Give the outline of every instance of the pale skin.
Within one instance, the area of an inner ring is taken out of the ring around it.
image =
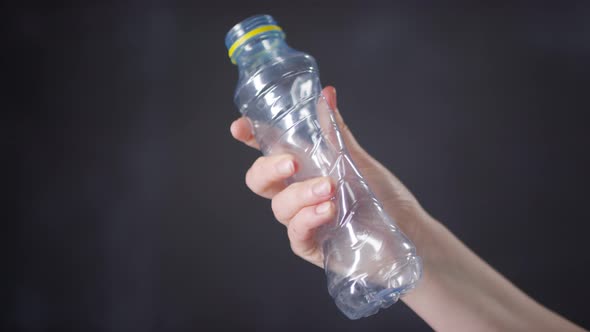
[[[336,90],[332,87],[326,87],[322,92],[335,113],[338,124],[352,158],[388,214],[392,216],[402,230],[413,242],[423,260],[423,277],[417,288],[401,299],[434,330],[441,331],[581,331],[585,330],[536,302],[515,286],[469,249],[442,224],[427,213],[412,194],[391,172],[372,157],[360,146],[343,120],[337,107]],[[272,200],[272,209],[277,220],[286,227],[293,252],[305,260],[319,267],[323,267],[323,256],[314,236],[316,228],[334,219],[335,205],[330,201],[335,189],[329,178],[316,178],[286,186],[285,180],[298,171],[298,166],[293,156],[285,154],[258,158],[246,174],[246,184],[254,193]],[[232,123],[230,129],[234,138],[253,148],[259,147],[252,135],[249,121],[245,118],[239,118]]]

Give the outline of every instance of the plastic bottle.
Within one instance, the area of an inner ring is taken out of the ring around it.
[[[240,112],[250,120],[256,139],[265,155],[289,153],[295,156],[300,170],[286,182],[292,183],[320,176],[331,176],[337,185],[334,200],[338,211],[335,221],[316,232],[323,249],[328,290],[340,310],[351,320],[372,315],[396,302],[400,296],[414,288],[421,275],[421,263],[414,246],[386,213],[355,166],[340,135],[333,113],[323,95],[316,61],[309,55],[291,48],[285,42],[285,35],[272,17],[267,15],[258,15],[246,19],[233,27],[226,35],[225,43],[232,61],[239,68],[239,79],[235,93],[234,100]]]

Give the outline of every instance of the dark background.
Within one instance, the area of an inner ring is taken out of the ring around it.
[[[269,201],[254,196],[244,185],[244,174],[259,153],[232,140],[228,125],[239,115],[231,100],[238,73],[227,57],[223,42],[225,33],[240,20],[257,13],[271,13],[287,33],[288,44],[312,54],[319,61],[323,84],[337,86],[340,110],[361,143],[404,181],[428,210],[488,262],[535,299],[577,323],[590,328],[588,277],[590,261],[588,191],[589,186],[588,129],[590,57],[590,6],[572,3],[552,7],[446,6],[429,1],[416,6],[351,2],[292,3],[289,8],[270,1],[250,6],[219,1],[217,8],[197,4],[181,5],[137,1],[114,5],[9,9],[3,53],[11,57],[4,75],[9,78],[3,105],[17,118],[8,121],[8,141],[16,153],[16,171],[6,175],[18,184],[13,196],[18,218],[7,218],[3,270],[3,325],[13,331],[195,331],[215,328],[267,331],[422,331],[430,328],[401,302],[373,317],[351,322],[338,312],[326,290],[323,272],[291,254],[284,227],[273,220]]]

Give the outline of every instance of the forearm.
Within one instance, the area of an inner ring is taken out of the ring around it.
[[[421,254],[424,260],[424,270],[423,279],[416,289],[402,299],[408,305],[432,327],[438,331],[584,331],[582,329],[534,301],[487,264],[470,250],[447,229],[437,221],[430,219],[423,226],[416,244],[418,248],[427,248]]]

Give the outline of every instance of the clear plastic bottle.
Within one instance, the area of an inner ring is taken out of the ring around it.
[[[317,238],[322,245],[329,292],[339,309],[350,319],[356,319],[374,314],[381,308],[385,308],[396,302],[400,296],[414,288],[421,275],[421,263],[414,246],[386,213],[355,166],[340,135],[333,113],[323,95],[316,61],[309,55],[290,48],[284,40],[285,34],[270,15],[259,15],[248,18],[236,25],[227,33],[225,41],[231,61],[239,67],[239,79],[235,93],[234,100],[241,113],[249,119],[253,127],[255,137],[265,155],[289,153],[295,156],[300,170],[287,181],[296,182],[319,176],[331,176],[337,185],[334,199],[337,209],[337,216],[334,222],[318,230]]]

